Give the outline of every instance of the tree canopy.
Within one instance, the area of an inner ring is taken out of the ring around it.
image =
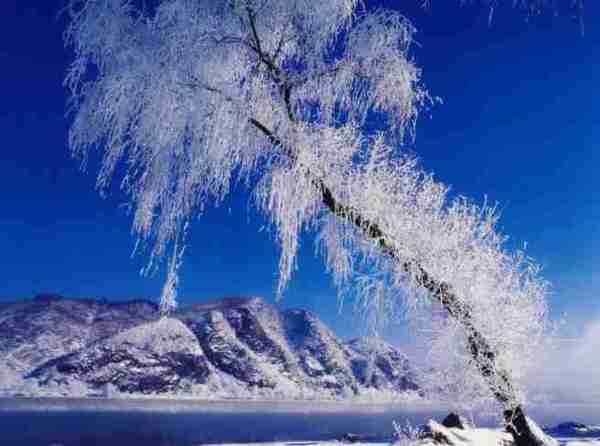
[[[471,390],[470,396],[492,397],[510,409],[522,403],[521,380],[543,337],[547,322],[546,283],[538,274],[538,266],[522,252],[507,251],[504,237],[496,228],[498,216],[495,206],[477,204],[464,197],[449,199],[447,186],[434,179],[404,147],[413,141],[418,114],[434,101],[421,81],[421,73],[411,56],[415,28],[399,12],[361,9],[359,0],[162,0],[154,8],[139,8],[130,0],[71,0],[69,10],[71,21],[65,38],[76,54],[65,81],[71,92],[74,117],[69,140],[74,153],[83,158],[96,149],[104,153],[98,184],[105,188],[121,163],[126,170],[121,183],[131,198],[136,234],[153,245],[152,257],[163,255],[172,243],[173,255],[163,299],[164,309],[174,306],[178,267],[189,220],[202,214],[208,203],[221,201],[239,180],[253,191],[254,203],[272,224],[281,249],[278,292],[282,294],[295,269],[299,238],[304,230],[315,231],[326,264],[340,290],[354,289],[364,300],[394,301],[400,296],[415,315],[426,308],[445,308],[445,316],[432,319],[432,355],[460,373],[436,375],[435,385]],[[539,7],[547,2],[518,0],[517,6]],[[493,8],[504,2],[489,1]]]

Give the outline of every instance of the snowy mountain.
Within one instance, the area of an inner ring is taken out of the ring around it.
[[[115,396],[144,395],[208,398],[276,398],[283,399],[404,398],[416,395],[417,390],[408,361],[398,350],[382,341],[359,339],[344,343],[312,313],[302,310],[280,310],[258,298],[230,298],[184,307],[168,319],[159,320],[155,304],[143,301],[116,304],[103,301],[67,299],[45,294],[34,299],[0,307],[0,356],[7,359],[0,362],[0,393],[7,395]]]
[[[180,388],[182,382],[189,381],[199,383],[204,383],[209,372],[206,358],[193,335],[180,320],[168,318],[140,325],[94,343],[83,349],[51,360],[27,375],[28,379],[37,381],[38,385],[55,391],[67,396],[79,394],[88,395],[95,390],[102,390],[109,394],[113,388],[118,392],[138,394],[165,393],[176,391]]]
[[[65,299],[57,295],[44,294],[36,296],[33,300],[25,300],[0,306],[0,383],[0,393],[10,393],[23,385],[22,377],[36,367],[49,360],[79,350],[100,339],[112,336],[120,332],[149,321],[156,317],[157,308],[155,304],[144,301],[132,301],[124,303],[111,303],[89,299]]]

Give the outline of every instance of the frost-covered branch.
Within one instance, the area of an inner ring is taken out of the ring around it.
[[[358,210],[338,202],[330,188],[326,184],[324,180],[314,177],[311,185],[320,192],[322,203],[334,215],[353,226],[361,233],[369,239],[374,240],[382,252],[401,265],[401,269],[410,276],[416,285],[428,291],[431,296],[457,321],[461,324],[467,334],[467,342],[468,348],[478,370],[485,379],[489,381],[488,385],[492,388],[495,398],[503,404],[514,404],[517,398],[507,371],[498,369],[496,362],[497,353],[474,324],[471,307],[451,292],[451,286],[445,282],[439,282],[432,278],[418,262],[404,259],[395,251],[393,241],[375,224],[364,218]],[[281,146],[281,142],[269,129],[254,120],[254,125],[267,135],[274,145]],[[308,171],[309,176],[313,175]]]

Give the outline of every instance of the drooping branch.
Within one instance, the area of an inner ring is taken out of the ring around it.
[[[513,435],[517,446],[538,446],[534,435],[529,428],[523,409],[518,402],[509,372],[500,368],[497,360],[498,354],[480,330],[475,326],[472,310],[466,302],[454,293],[448,283],[436,279],[416,260],[402,258],[390,236],[377,224],[364,217],[358,209],[339,201],[325,179],[308,171],[313,186],[319,191],[322,203],[332,214],[354,227],[368,239],[376,243],[382,253],[400,264],[405,273],[409,274],[416,284],[429,292],[430,296],[442,306],[450,316],[459,322],[465,330],[468,351],[475,366],[483,378],[494,397],[505,409],[504,415],[508,431]],[[294,84],[288,81],[281,69],[277,64],[277,60],[264,52],[256,27],[256,16],[248,9],[248,17],[252,35],[252,50],[256,53],[259,63],[263,64],[278,89],[289,120],[293,123],[297,121],[291,101],[291,96]],[[289,147],[274,131],[257,119],[252,118],[248,121],[292,162],[296,161],[298,155],[293,147]]]
[[[323,205],[333,214],[356,228],[365,236],[376,243],[382,252],[401,265],[403,270],[413,278],[417,285],[427,290],[430,294],[450,315],[461,323],[466,332],[469,351],[475,364],[486,381],[498,402],[504,405],[514,400],[514,390],[507,372],[498,370],[496,363],[497,354],[483,335],[473,324],[472,311],[466,303],[453,293],[448,283],[438,281],[429,274],[417,260],[405,259],[401,258],[390,237],[375,223],[364,217],[359,210],[340,202],[324,179],[315,175],[310,181],[320,193]],[[248,17],[254,42],[254,48],[259,58],[271,73],[271,78],[279,87],[290,122],[296,122],[290,97],[292,86],[286,83],[281,71],[263,51],[256,28],[255,15],[248,7]],[[298,157],[294,149],[289,147],[270,129],[256,119],[250,119],[250,123],[267,137],[269,141],[293,161]],[[497,373],[503,388],[498,388],[497,382],[494,378]]]
[[[320,191],[322,203],[328,210],[341,219],[357,228],[367,238],[377,243],[382,252],[394,260],[401,263],[403,269],[407,274],[411,274],[417,285],[427,290],[434,299],[443,306],[450,316],[460,321],[466,332],[469,351],[477,367],[489,386],[497,401],[503,405],[514,401],[514,390],[507,372],[497,370],[496,361],[497,354],[487,341],[484,336],[473,324],[471,309],[457,296],[452,292],[449,284],[435,280],[417,261],[402,259],[394,246],[393,242],[377,224],[362,216],[360,212],[350,206],[340,203],[324,180],[315,176],[312,180],[313,185]],[[255,119],[250,119],[251,123],[268,138],[271,143],[278,147],[284,147],[284,153],[288,154],[292,153],[274,133],[264,125]],[[498,388],[497,381],[493,378],[498,374],[503,388]]]

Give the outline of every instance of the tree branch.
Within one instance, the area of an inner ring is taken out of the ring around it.
[[[291,105],[291,96],[292,86],[286,79],[280,68],[275,63],[275,57],[272,58],[263,51],[256,27],[256,21],[255,14],[248,5],[246,8],[250,27],[254,42],[254,45],[250,45],[250,48],[256,52],[260,61],[264,63],[270,73],[272,79],[278,87],[286,108],[287,114],[290,121],[294,121],[293,111]],[[280,45],[283,41],[283,35],[280,42]],[[276,55],[279,53],[280,48],[278,48]]]

